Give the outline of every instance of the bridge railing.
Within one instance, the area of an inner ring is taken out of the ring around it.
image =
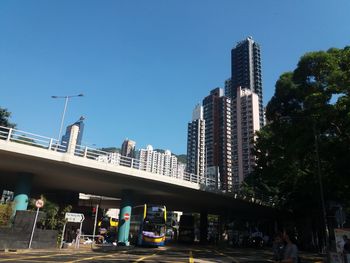
[[[202,190],[214,192],[218,194],[228,195],[234,198],[266,206],[273,206],[276,204],[276,200],[268,196],[261,194],[254,193],[250,194],[246,193],[238,193],[224,192],[219,190],[214,179],[196,175],[182,170],[178,167],[173,169],[169,167],[156,167],[145,161],[121,155],[120,153],[108,152],[86,146],[76,145],[74,151],[70,154],[104,163],[136,169],[149,172],[155,174],[175,178],[193,183],[198,184]],[[4,140],[12,142],[24,144],[35,147],[63,153],[67,152],[68,148],[67,142],[60,142],[56,139],[51,138],[11,128],[0,126],[0,140]]]
[[[59,143],[59,141],[55,139],[27,132],[24,131],[11,128],[0,126],[0,139],[8,141],[15,142],[40,148],[51,150],[60,151],[66,151],[66,146]]]

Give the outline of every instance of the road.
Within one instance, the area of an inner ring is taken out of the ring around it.
[[[112,248],[85,249],[75,250],[70,249],[58,250],[26,250],[15,252],[0,252],[0,262],[14,262],[29,263],[64,262],[68,263],[83,262],[136,262],[140,262],[169,263],[174,262],[178,263],[182,262],[187,263],[209,263],[213,262],[228,263],[246,263],[244,262],[256,263],[273,262],[271,259],[272,255],[270,251],[261,249],[256,250],[252,249],[223,248],[195,246],[189,247],[176,245],[159,248],[135,248],[119,250]],[[320,262],[315,258],[309,258],[302,262]]]

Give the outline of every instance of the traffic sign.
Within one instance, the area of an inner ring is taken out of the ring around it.
[[[84,218],[84,214],[76,213],[66,213],[65,216],[65,218],[67,221],[68,222],[80,223],[84,221],[85,217]]]
[[[129,213],[125,213],[124,216],[124,220],[127,221],[131,218],[130,217]]]
[[[38,208],[42,208],[44,205],[44,201],[42,199],[38,199],[37,201],[36,199],[35,206]]]

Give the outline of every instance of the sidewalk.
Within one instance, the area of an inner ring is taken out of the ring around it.
[[[321,263],[325,262],[326,256],[327,255],[322,255],[318,253],[313,253],[309,252],[299,251],[299,257],[301,258],[301,262],[304,263]]]

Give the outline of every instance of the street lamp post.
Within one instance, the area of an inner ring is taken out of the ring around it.
[[[77,95],[60,96],[51,96],[52,98],[57,99],[63,98],[65,99],[65,103],[63,113],[62,115],[60,127],[58,137],[58,145],[59,143],[63,127],[65,115],[68,103],[68,100],[71,98],[76,97],[80,97],[84,96],[83,94],[79,94]]]
[[[329,233],[327,220],[327,216],[325,204],[324,195],[323,182],[321,173],[321,169],[319,153],[318,137],[318,133],[316,131],[316,125],[314,120],[313,122],[313,128],[314,138],[315,150],[317,162],[317,171],[318,179],[319,183],[321,204],[322,214],[324,226],[324,231],[325,237],[324,235],[325,241],[324,239],[325,245],[325,252],[328,253],[329,239]]]

